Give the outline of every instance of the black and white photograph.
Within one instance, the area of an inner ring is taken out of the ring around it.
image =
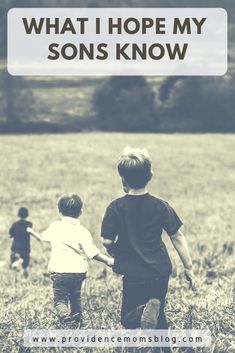
[[[235,259],[234,255],[235,165],[235,1],[228,0],[0,0],[0,279],[0,353],[222,353],[235,353]]]

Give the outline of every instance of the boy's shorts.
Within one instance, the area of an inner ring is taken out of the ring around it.
[[[22,264],[22,268],[26,269],[29,265],[30,255],[30,253],[25,251],[19,250],[18,251],[12,250],[11,255],[11,259],[10,257],[11,263],[11,265],[16,261],[20,259],[20,257],[23,261]]]

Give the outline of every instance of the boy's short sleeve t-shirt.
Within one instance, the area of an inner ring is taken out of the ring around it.
[[[182,225],[182,222],[173,208],[166,202],[147,193],[143,195],[127,195],[112,202],[107,208],[102,222],[101,233],[102,237],[115,241],[115,261],[114,270],[118,273],[131,277],[155,277],[161,275],[169,275],[171,272],[171,262],[166,247],[162,240],[162,233],[164,229],[170,237],[174,235]]]
[[[48,267],[48,270],[52,272],[65,273],[83,273],[87,272],[87,259],[92,259],[101,251],[94,245],[91,233],[84,227],[80,224],[79,220],[69,217],[62,217],[61,221],[56,221],[51,224],[47,230],[42,233],[42,240],[47,241],[51,243],[51,256]]]
[[[19,220],[13,224],[9,231],[10,236],[13,238],[12,249],[12,251],[22,251],[29,252],[30,250],[30,234],[27,230],[28,227],[32,228],[32,222],[28,221],[24,219]]]

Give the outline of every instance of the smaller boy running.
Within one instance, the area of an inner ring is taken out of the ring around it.
[[[82,208],[83,204],[81,198],[75,194],[62,195],[58,202],[58,209],[61,216],[61,220],[53,222],[46,231],[42,233],[41,237],[34,233],[34,235],[39,237],[43,241],[48,241],[51,245],[51,257],[49,262],[48,269],[51,274],[51,278],[53,283],[54,303],[55,308],[59,317],[64,320],[71,320],[79,325],[82,325],[81,298],[81,292],[82,284],[86,277],[88,266],[87,259],[94,259],[105,264],[111,268],[113,264],[113,258],[103,255],[97,247],[93,244],[93,240],[89,231],[80,223],[79,218],[82,212]],[[69,311],[68,304],[70,304],[70,313]],[[28,229],[31,233],[33,229]]]
[[[28,276],[28,270],[30,258],[30,234],[27,230],[28,227],[32,228],[32,222],[28,221],[27,219],[29,215],[28,209],[22,206],[18,211],[18,215],[19,219],[12,225],[9,231],[10,236],[13,240],[11,248],[11,267],[16,269],[18,264],[22,264],[24,277],[27,278]]]

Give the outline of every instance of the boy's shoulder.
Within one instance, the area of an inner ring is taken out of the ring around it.
[[[57,220],[53,221],[49,224],[48,229],[52,229],[56,228],[61,227],[61,220]]]
[[[26,223],[27,227],[32,227],[33,223],[29,220],[25,220],[25,225]]]
[[[87,228],[81,224],[79,224],[79,228],[81,232],[85,235],[91,235],[91,233],[88,228]]]
[[[32,226],[32,222],[28,221],[30,220],[23,219],[20,219],[16,220],[13,224],[13,226],[22,226],[22,225],[27,227],[31,227]]]
[[[168,202],[153,195],[149,193],[140,196],[144,196],[143,201],[146,202],[146,199],[148,203],[154,207],[156,207],[163,210],[168,206]],[[128,203],[128,196],[130,197],[130,195],[126,194],[127,195],[124,195],[111,201],[107,208],[118,208],[126,204],[127,201]],[[132,197],[137,197],[135,196],[131,196]]]
[[[155,208],[157,208],[159,212],[163,212],[163,213],[167,211],[171,207],[168,201],[164,200],[152,195],[150,195],[150,196],[153,206],[155,206]]]
[[[16,220],[16,221],[12,223],[12,227],[16,226],[18,224],[19,220]]]
[[[61,220],[59,219],[55,220],[53,220],[50,224],[50,226],[55,225],[59,225],[61,222]]]
[[[61,220],[56,220],[51,223],[49,227],[51,229],[56,229],[58,228],[71,226],[71,222],[64,222],[63,219],[59,219]],[[75,231],[79,230],[80,233],[81,231],[84,235],[86,234],[90,235],[91,234],[89,230],[89,229],[84,226],[79,222],[75,222],[77,223],[72,223],[73,227],[75,224],[76,228],[72,227],[77,230]]]
[[[117,206],[122,204],[125,203],[126,197],[126,195],[124,195],[122,196],[117,198],[111,201],[107,207],[107,208],[111,208],[115,207],[113,208],[117,207]]]
[[[126,193],[125,195],[118,197],[114,199],[110,202],[110,205],[113,204],[121,202],[124,200],[125,200],[126,196]]]
[[[153,202],[164,207],[165,206],[169,203],[165,200],[159,198],[153,195],[149,194],[149,196]]]

